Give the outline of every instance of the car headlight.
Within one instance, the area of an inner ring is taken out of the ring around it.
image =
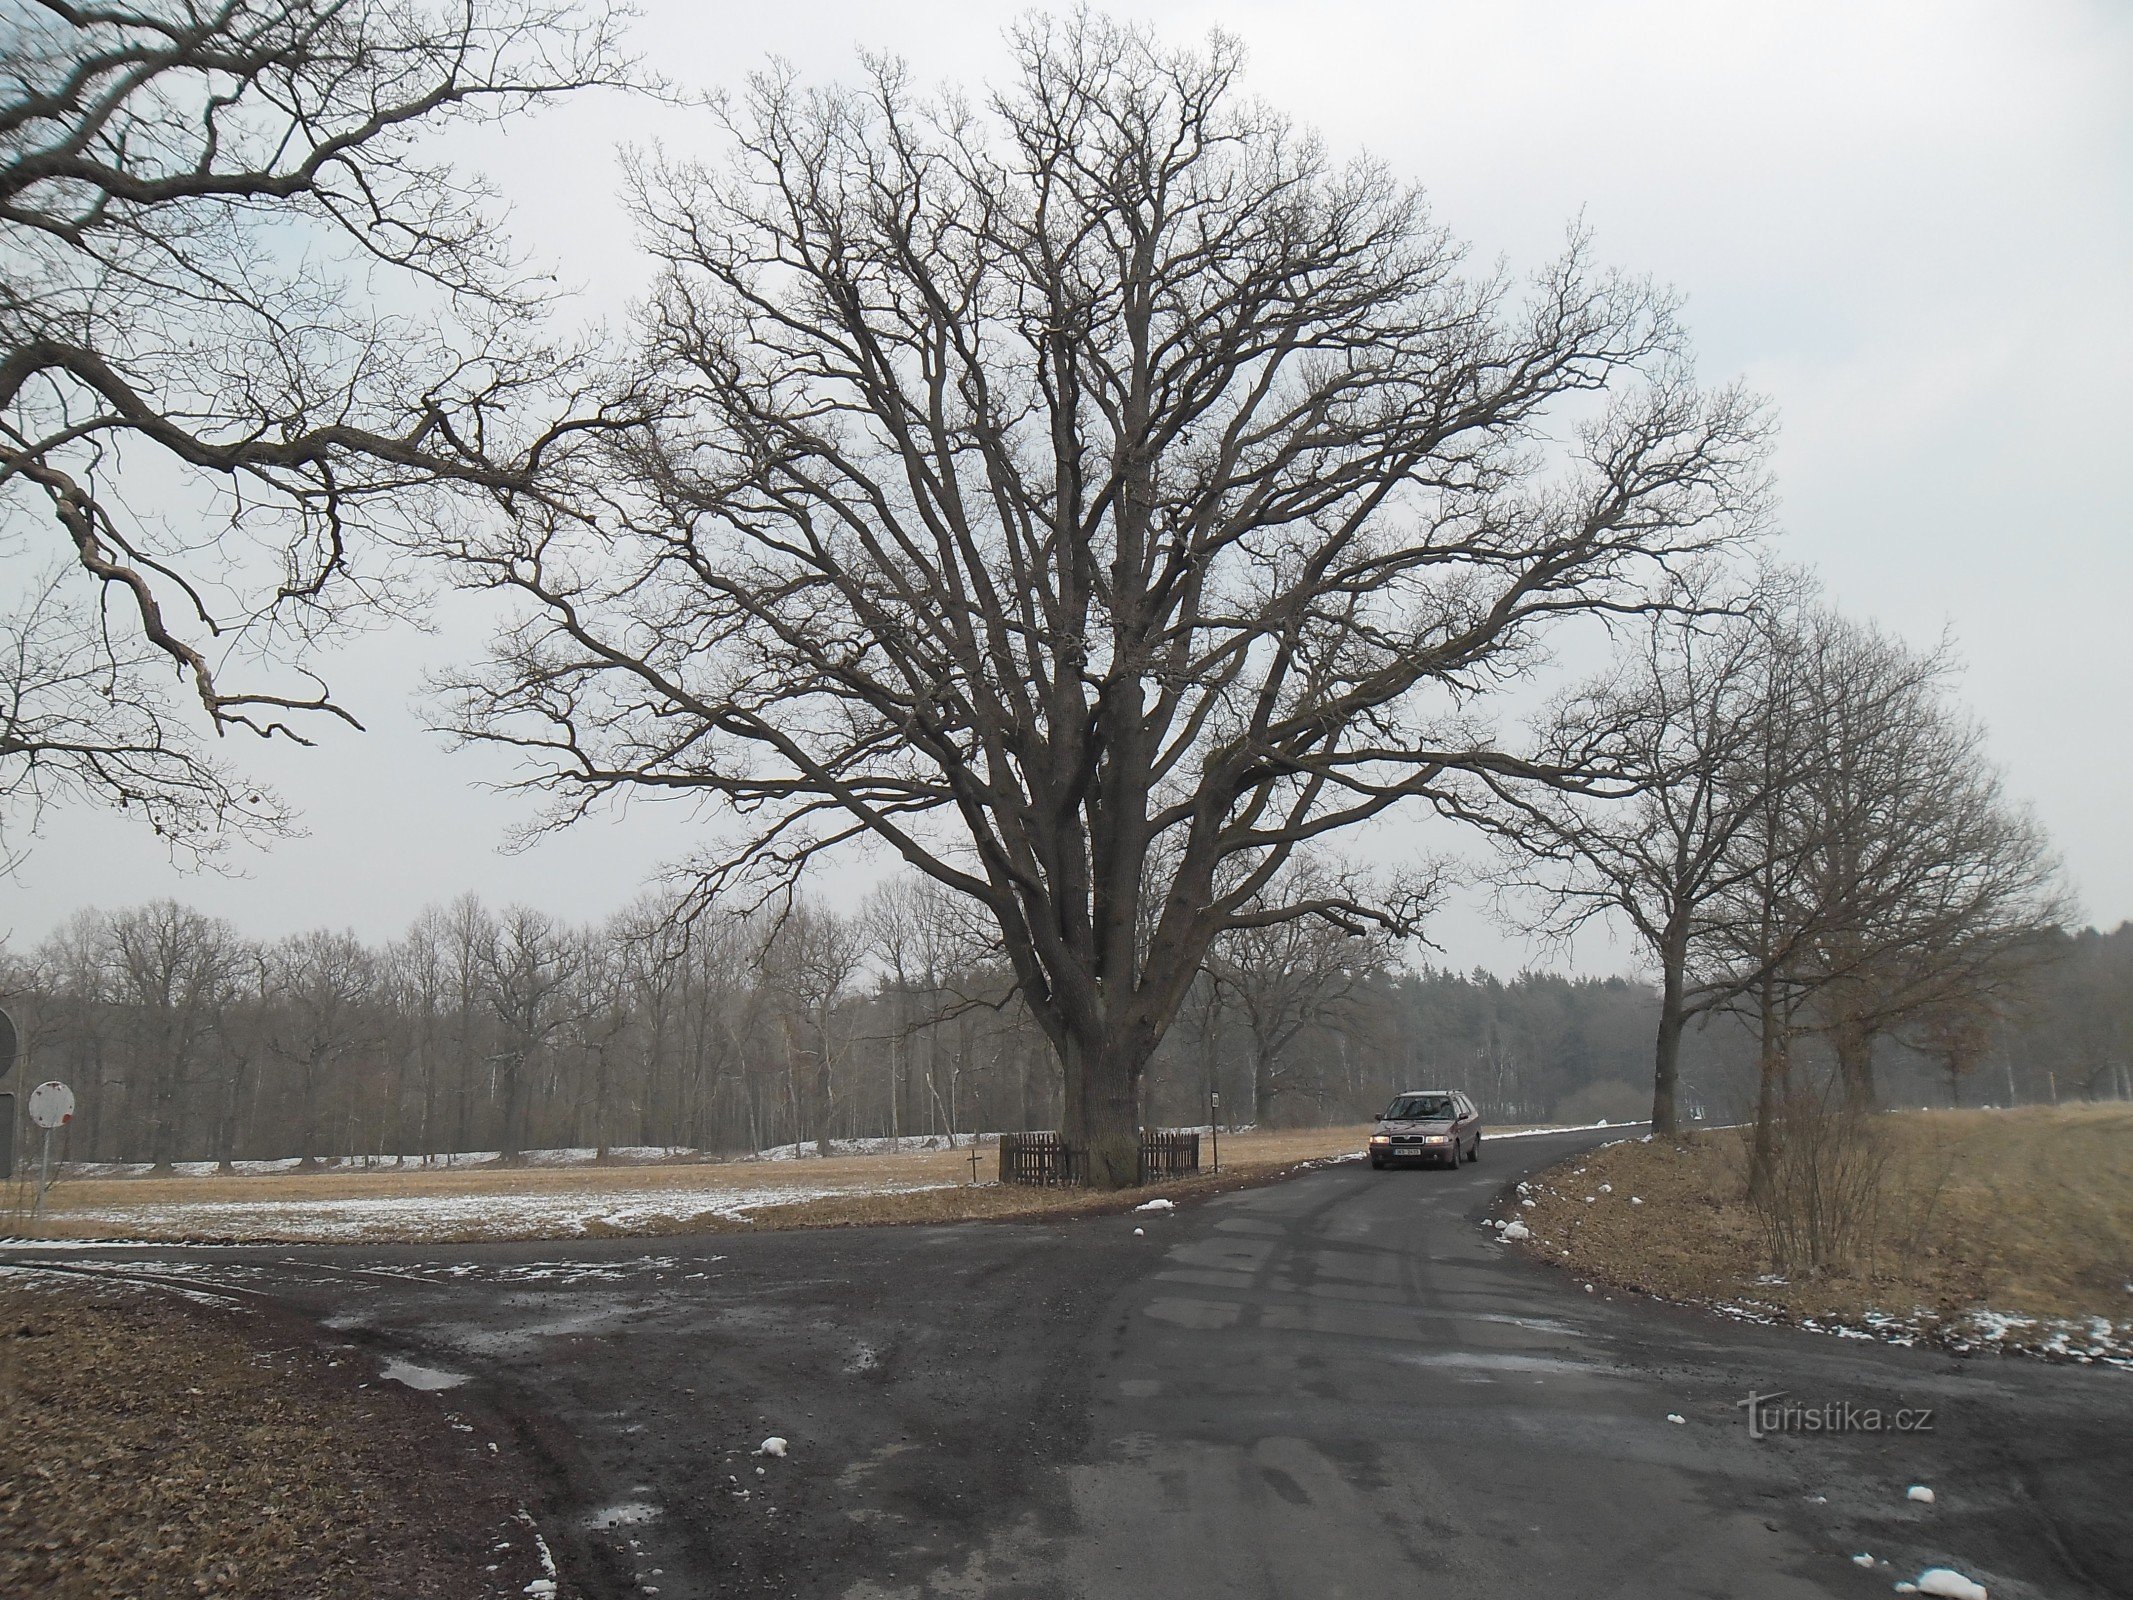
[[[1388,1145],[1391,1141],[1390,1136],[1385,1134],[1372,1134],[1369,1139],[1369,1143],[1373,1145]]]
[[[1450,1135],[1431,1135],[1426,1137],[1425,1142],[1432,1144],[1441,1144],[1450,1142]]]

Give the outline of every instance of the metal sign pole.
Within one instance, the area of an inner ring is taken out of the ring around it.
[[[70,1123],[75,1109],[75,1098],[68,1086],[56,1080],[38,1084],[30,1093],[27,1108],[32,1123],[43,1130],[42,1170],[34,1210],[41,1211],[51,1180],[51,1139],[53,1131]]]
[[[0,1181],[13,1181],[17,1134],[15,1095],[10,1091],[0,1092],[0,1119],[4,1119],[4,1129],[0,1129]],[[19,1051],[19,1035],[13,1020],[4,1009],[0,1009],[0,1079],[6,1079],[14,1069]]]

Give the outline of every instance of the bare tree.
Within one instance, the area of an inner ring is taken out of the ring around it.
[[[271,837],[287,831],[287,813],[270,791],[244,783],[206,753],[200,738],[175,711],[156,675],[154,652],[110,634],[95,609],[69,590],[64,573],[52,571],[30,582],[0,620],[0,869],[20,856],[49,803],[88,802],[140,814],[176,855],[196,859],[209,855],[232,833]]]
[[[1773,950],[1761,953],[1809,1024],[1829,1039],[1850,1104],[1865,1106],[1875,1101],[1873,1053],[1876,1040],[1929,1011],[1978,1005],[2013,984],[2035,955],[2040,935],[2073,915],[2055,857],[2033,815],[2007,798],[1978,724],[1952,702],[1947,648],[1921,652],[1829,611],[1815,611],[1788,645],[1787,702],[1771,711],[1794,724],[1786,739],[1818,750],[1771,807],[1779,838],[1771,853],[1789,864],[1773,895],[1766,884],[1735,924],[1777,929]]]
[[[222,1035],[244,974],[246,949],[230,924],[166,900],[109,918],[103,925],[103,956],[109,967],[111,993],[131,1019],[133,1069],[146,1080],[128,1085],[128,1100],[147,1129],[146,1155],[157,1171],[170,1171],[179,1150],[187,1093],[203,1078],[214,1054],[227,1046]]]
[[[513,1165],[522,1159],[535,1074],[553,1040],[580,1015],[582,996],[574,992],[580,955],[568,930],[553,917],[528,907],[514,905],[491,923],[478,953],[482,999],[500,1026],[499,1048],[486,1060],[500,1101],[497,1127],[501,1160]]]
[[[60,545],[79,574],[56,623],[49,610],[13,626],[36,643],[25,684],[40,712],[0,730],[0,794],[21,792],[25,768],[95,800],[142,809],[187,844],[226,825],[273,824],[278,809],[199,757],[146,677],[152,662],[176,674],[214,728],[302,739],[303,712],[352,718],[303,667],[307,643],[355,608],[393,600],[399,568],[390,555],[414,530],[463,513],[458,497],[505,503],[536,488],[555,443],[600,419],[577,401],[573,358],[544,349],[537,331],[543,286],[511,259],[482,188],[439,158],[434,140],[576,87],[618,82],[624,71],[613,15],[566,0],[465,0],[145,0],[128,5],[22,0],[0,15],[0,255],[0,556]],[[117,711],[87,739],[77,729],[83,674],[116,687]]]
[[[1652,1122],[1661,1137],[1677,1132],[1681,1041],[1690,1022],[1733,1003],[1769,973],[1771,961],[1741,958],[1750,940],[1720,924],[1761,908],[1750,888],[1768,885],[1788,836],[1756,825],[1819,753],[1805,742],[1771,744],[1768,716],[1779,659],[1773,645],[1801,594],[1800,579],[1776,574],[1736,598],[1685,594],[1682,609],[1657,613],[1624,644],[1607,670],[1557,702],[1544,720],[1541,741],[1567,764],[1596,757],[1635,782],[1626,796],[1593,795],[1533,786],[1502,786],[1486,819],[1500,842],[1497,884],[1515,898],[1508,910],[1559,940],[1599,918],[1625,924],[1658,971],[1660,1003],[1654,1050]]]
[[[298,1093],[296,1151],[305,1170],[315,1168],[326,1151],[326,1108],[322,1098],[350,1058],[376,1042],[375,1006],[380,982],[377,961],[351,931],[319,930],[282,940],[265,953],[265,972],[277,1002],[266,1035],[268,1047],[293,1068]]]
[[[763,951],[762,968],[766,981],[785,1001],[778,1018],[790,1076],[791,1094],[800,1139],[812,1139],[822,1157],[831,1154],[832,1120],[837,1104],[838,1069],[850,1036],[836,1015],[842,1002],[848,999],[863,960],[860,922],[819,905],[803,903],[795,905],[780,921]]]
[[[1218,988],[1232,999],[1250,1040],[1250,1121],[1265,1124],[1278,1097],[1312,1091],[1286,1071],[1288,1049],[1304,1031],[1340,1021],[1390,962],[1393,942],[1380,927],[1364,923],[1345,927],[1324,918],[1292,918],[1266,923],[1242,923],[1215,938],[1205,963]],[[1274,892],[1259,897],[1277,904],[1342,895],[1338,874],[1324,863],[1300,855]]]
[[[1992,1051],[2002,1020],[1998,1008],[1990,998],[1972,994],[1949,998],[1913,1017],[1913,1047],[1937,1065],[1946,1078],[1951,1106],[1962,1104],[1962,1082],[1980,1069]]]
[[[1410,191],[1367,162],[1345,166],[1236,91],[1237,47],[1168,53],[1141,34],[1081,15],[1016,31],[1017,80],[976,109],[921,97],[885,62],[862,91],[805,92],[783,74],[760,78],[726,118],[733,168],[647,167],[635,180],[648,246],[667,266],[649,320],[643,385],[663,417],[611,451],[612,512],[582,524],[542,513],[455,549],[467,581],[515,594],[525,611],[489,667],[452,686],[459,730],[524,752],[569,819],[616,791],[690,792],[724,799],[746,826],[698,863],[703,894],[788,879],[822,851],[866,835],[990,913],[1026,1004],[1062,1063],[1066,1123],[1100,1185],[1134,1182],[1141,1075],[1218,934],[1310,916],[1406,931],[1415,909],[1396,880],[1370,896],[1257,903],[1296,849],[1491,772],[1576,782],[1498,743],[1486,691],[1536,664],[1549,623],[1652,605],[1667,569],[1733,539],[1756,510],[1759,416],[1740,396],[1693,389],[1668,300],[1641,282],[1592,270],[1582,238],[1520,298],[1500,276],[1463,274],[1461,251]],[[1573,396],[1587,420],[1544,449],[1543,415]]]

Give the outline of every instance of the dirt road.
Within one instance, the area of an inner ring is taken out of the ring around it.
[[[1505,1181],[1602,1137],[1579,1133],[1489,1146],[1477,1168],[1378,1174],[1347,1164],[1180,1210],[1056,1225],[839,1230],[553,1245],[75,1253],[50,1259],[298,1309],[404,1382],[447,1387],[451,1406],[526,1455],[547,1491],[541,1518],[571,1593],[687,1600],[715,1595],[1256,1596],[1883,1596],[1928,1565],[1960,1568],[2002,1600],[2125,1594],[2133,1563],[2133,1372],[1949,1356],[1733,1323],[1601,1292],[1512,1256],[1479,1223]],[[1742,1400],[1779,1391],[1803,1406],[1933,1413],[1929,1430],[1750,1435]],[[784,1457],[752,1454],[771,1435],[790,1441]]]

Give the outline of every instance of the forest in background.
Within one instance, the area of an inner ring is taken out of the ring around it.
[[[846,916],[804,901],[783,918],[710,915],[685,928],[668,905],[648,900],[603,923],[579,926],[525,906],[493,910],[469,897],[423,913],[401,938],[380,947],[331,930],[257,943],[227,923],[168,901],[119,912],[88,911],[35,948],[0,953],[0,998],[22,1029],[26,1082],[58,1077],[76,1089],[80,1111],[58,1154],[68,1160],[147,1162],[429,1157],[449,1152],[672,1147],[725,1155],[836,1138],[967,1134],[1059,1125],[1059,1083],[1044,1041],[952,906],[897,884]],[[1382,943],[1327,938],[1302,946],[1229,947],[1201,978],[1148,1075],[1146,1115],[1160,1125],[1336,1124],[1366,1120],[1401,1087],[1442,1084],[1467,1090],[1492,1122],[1626,1120],[1647,1116],[1657,993],[1640,980],[1415,967]],[[2054,936],[1984,1050],[1951,1076],[1923,1040],[1886,1039],[1877,1065],[1889,1104],[2000,1104],[2133,1096],[2133,925]],[[1683,1111],[1730,1122],[1753,1109],[1757,1043],[1747,1023],[1723,1014],[1690,1031],[1683,1049]]]

